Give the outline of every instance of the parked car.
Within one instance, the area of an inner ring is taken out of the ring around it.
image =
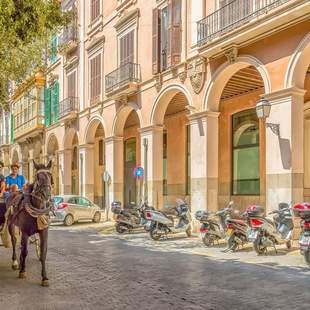
[[[64,195],[60,196],[54,196],[53,201],[55,205],[55,214],[51,216],[51,222],[62,222],[66,226],[70,226],[76,222],[88,220],[97,223],[99,223],[101,219],[101,209],[96,205],[86,198],[84,197],[73,195]]]

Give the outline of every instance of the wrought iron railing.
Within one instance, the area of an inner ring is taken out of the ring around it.
[[[107,94],[108,93],[117,89],[131,82],[139,83],[141,79],[140,76],[140,66],[139,64],[131,63],[126,63],[107,75],[106,74],[105,81],[105,85]]]
[[[67,10],[72,8],[75,3],[76,0],[62,0],[61,6],[62,8],[62,10]]]
[[[68,97],[59,103],[59,118],[60,118],[64,117],[73,112],[78,112],[79,108],[79,98],[75,97]]]
[[[76,24],[75,23],[73,24],[68,26],[64,28],[62,34],[60,35],[59,42],[61,46],[67,45],[69,42],[73,41],[77,41],[78,37],[78,33]]]
[[[267,13],[271,10],[279,6],[293,0],[233,0],[221,8],[198,22],[197,23],[197,42],[199,46],[200,46],[213,39],[214,38],[224,34],[235,29],[248,22],[256,17]]]

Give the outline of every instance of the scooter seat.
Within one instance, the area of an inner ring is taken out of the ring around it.
[[[234,223],[244,226],[248,225],[242,220],[232,219],[228,219],[227,222],[230,223]]]

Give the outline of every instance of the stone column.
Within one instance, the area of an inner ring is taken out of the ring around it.
[[[201,112],[189,115],[191,138],[191,211],[194,212],[201,209],[216,211],[218,208],[218,141],[219,137],[218,128],[218,119],[219,113],[215,112]]]
[[[34,161],[33,163],[34,157],[34,151],[33,149],[29,149],[29,154],[28,163],[29,171],[28,180],[26,180],[30,183],[33,183],[34,179]]]
[[[285,202],[289,203],[293,201],[296,203],[303,201],[303,176],[304,172],[303,149],[304,145],[303,136],[304,128],[303,124],[304,116],[303,110],[304,100],[304,90],[293,88],[289,88],[263,96],[269,100],[272,106],[270,116],[266,121],[266,211],[268,212],[277,208],[280,202]],[[279,136],[274,128],[279,127]],[[273,127],[273,131],[268,127]]]
[[[80,162],[79,167],[80,165],[80,194],[87,197],[88,198],[92,201],[94,201],[94,149],[94,145],[92,144],[87,144],[79,146]]]
[[[123,183],[124,177],[123,160],[124,162],[123,155],[123,137],[112,136],[105,139],[106,170],[110,177],[109,189],[108,190],[109,194],[108,201],[110,205],[115,200],[123,202]]]
[[[141,164],[144,169],[147,169],[147,177],[148,179],[143,182],[147,181],[148,191],[148,203],[157,209],[162,208],[163,202],[163,126],[148,126],[150,127],[140,128],[141,140]],[[144,139],[146,139],[147,143],[148,150],[147,157],[147,163],[145,163],[144,152]]]
[[[59,153],[59,190],[60,194],[71,194],[71,168],[72,154],[72,150],[70,149],[66,149],[64,150],[59,150],[58,155]]]

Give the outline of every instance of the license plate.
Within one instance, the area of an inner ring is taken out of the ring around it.
[[[233,233],[233,229],[227,229],[226,234],[226,238],[227,240],[231,237]]]
[[[258,231],[256,230],[251,230],[248,235],[248,240],[251,242],[255,241],[256,237],[257,239]]]

